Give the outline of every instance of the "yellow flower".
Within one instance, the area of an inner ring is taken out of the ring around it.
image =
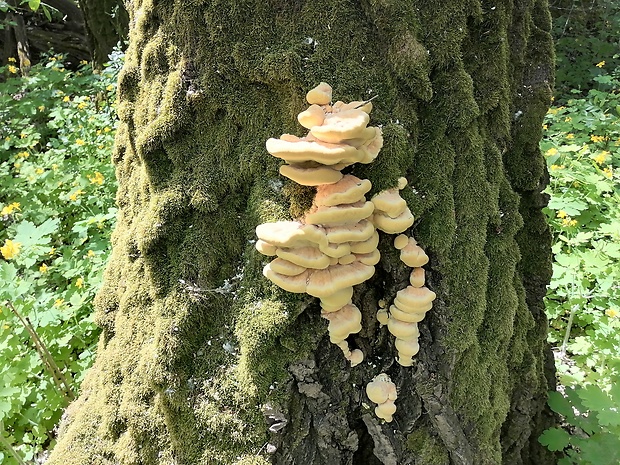
[[[17,62],[15,61],[17,60],[13,57],[9,57],[8,60],[8,62],[13,63]]]
[[[58,165],[54,163],[53,165],[52,163],[52,170],[54,170],[54,171],[58,169]]]
[[[114,86],[113,84],[109,84],[106,88],[107,91],[112,91],[114,90]]]
[[[559,218],[565,218],[569,215],[563,210],[559,210],[556,215]]]
[[[572,221],[568,218],[566,218],[562,220],[562,226],[566,227],[570,226],[571,222]]]
[[[84,283],[83,278],[80,277],[76,280],[75,285],[76,287],[81,288],[83,287]]]
[[[60,298],[57,298],[54,303],[54,307],[59,307],[63,305],[64,303],[64,299]]]
[[[605,162],[606,159],[609,152],[605,151],[603,151],[594,157],[593,158],[593,159],[596,163],[600,165]]]
[[[573,227],[577,225],[578,224],[577,220],[573,220],[575,219],[569,221],[569,226]]]
[[[598,142],[602,142],[605,140],[605,136],[591,135],[590,138],[591,141],[596,143]]]
[[[85,60],[81,60],[80,63],[82,65],[87,65],[88,63],[89,62]]]
[[[92,175],[87,176],[89,180],[92,184],[96,184],[101,185],[104,183],[104,176],[99,172],[95,172],[95,174],[91,176]]]
[[[81,139],[77,138],[79,139],[76,139],[75,143],[80,146],[81,146],[85,145],[85,141]]]
[[[564,122],[568,122],[572,121],[572,118],[570,117],[566,117],[564,120]]]
[[[613,175],[613,171],[612,171],[611,167],[607,167],[603,169],[603,175],[608,178],[611,179]]]
[[[549,114],[555,115],[558,111],[558,109],[556,108],[550,108],[548,111]]]
[[[56,250],[55,246],[54,248],[53,246],[48,253],[49,256],[50,254],[50,256],[55,254]]]
[[[611,309],[607,309],[605,312],[606,315],[612,318],[618,317],[619,313],[620,314],[617,310],[613,309],[609,308]]]
[[[20,132],[20,138],[23,139],[27,137],[27,134],[22,132],[21,134]]]
[[[597,67],[601,68],[605,66],[606,62],[604,60],[600,62],[595,65]]]
[[[102,149],[105,147],[102,145],[98,145],[98,149]]]
[[[96,133],[96,135],[100,135],[101,134],[101,130],[97,130]]]
[[[0,248],[0,252],[5,259],[9,260],[17,256],[21,247],[21,243],[12,241],[13,240],[6,239],[4,245]]]
[[[77,107],[81,110],[88,107],[88,104],[85,102],[80,102]]]
[[[45,110],[45,106],[41,105],[39,107],[38,105],[38,110],[42,112],[43,111]]]
[[[571,140],[574,139],[574,134],[570,133],[569,132],[566,136],[566,140],[567,139]]]
[[[548,129],[548,125],[547,124],[543,124],[543,130],[547,130]]]
[[[63,99],[63,102],[70,102],[70,98],[69,96],[65,96]]]
[[[39,271],[43,274],[45,274],[48,270],[48,266],[44,263],[39,267]]]
[[[558,153],[558,151],[557,149],[552,147],[545,152],[545,156],[552,156]]]
[[[20,203],[16,202],[14,202],[4,207],[0,213],[3,216],[12,214],[15,211],[20,211]]]
[[[8,329],[11,327],[7,324],[4,324],[3,327],[4,330]]]
[[[555,165],[551,165],[550,169],[553,171],[563,169],[565,168],[565,165],[557,165],[553,164]]]
[[[103,130],[106,134],[107,133],[111,131],[111,128],[106,126]]]
[[[80,195],[84,193],[84,191],[80,189],[79,189],[73,193],[69,196],[69,199],[72,201],[76,201]]]
[[[15,169],[19,170],[20,166],[21,168],[21,163],[18,162],[14,164]]]
[[[89,258],[93,258],[96,254],[91,250],[88,250],[87,255]]]
[[[39,175],[44,173],[45,172],[44,169],[40,168],[37,168],[35,171],[36,174]]]
[[[18,69],[16,66],[12,65],[8,65],[8,67],[7,68],[10,73],[15,74],[17,73]]]

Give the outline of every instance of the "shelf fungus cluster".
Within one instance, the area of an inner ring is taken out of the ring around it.
[[[397,391],[395,385],[387,374],[381,373],[374,378],[366,387],[366,392],[369,399],[376,404],[375,411],[376,416],[384,420],[388,423],[392,421],[394,413],[396,412],[395,400],[397,399]]]
[[[264,267],[264,275],[278,286],[290,292],[307,293],[320,299],[323,317],[329,320],[328,330],[331,342],[339,346],[353,367],[363,361],[363,354],[359,349],[351,350],[346,339],[361,330],[361,311],[352,303],[353,287],[372,277],[380,257],[377,247],[379,238],[372,221],[375,205],[364,196],[371,190],[371,182],[340,172],[346,167],[356,163],[370,163],[376,158],[383,143],[380,128],[368,127],[371,102],[331,103],[332,91],[329,85],[322,83],[306,95],[310,107],[298,115],[298,121],[310,132],[302,138],[284,133],[279,139],[269,139],[266,144],[267,152],[287,162],[279,168],[281,174],[299,184],[316,187],[316,193],[311,209],[297,221],[283,221],[259,225],[256,230],[258,238],[256,246],[260,253],[277,257]]]
[[[350,349],[346,338],[361,331],[361,311],[352,303],[353,287],[371,278],[380,259],[378,230],[397,235],[395,245],[400,251],[402,261],[412,268],[411,285],[399,292],[389,310],[382,308],[376,317],[396,337],[397,361],[404,366],[412,366],[412,358],[419,350],[417,324],[431,307],[435,294],[424,286],[424,271],[422,267],[429,259],[413,239],[401,234],[413,225],[414,218],[400,192],[407,184],[406,178],[399,178],[397,187],[380,192],[367,201],[366,196],[372,187],[370,182],[341,171],[356,163],[372,163],[384,144],[380,128],[368,126],[371,102],[332,103],[332,88],[323,82],[307,93],[306,99],[310,106],[298,115],[298,122],[309,131],[303,138],[288,134],[267,140],[266,147],[269,153],[285,162],[280,168],[280,174],[301,185],[317,187],[311,208],[298,220],[262,224],[257,227],[256,249],[264,255],[275,257],[263,270],[264,276],[286,291],[307,294],[319,298],[323,317],[329,321],[328,330],[331,342],[339,346],[352,367],[362,362],[364,355],[360,349]],[[379,405],[376,409],[376,415],[390,422],[395,411],[396,388],[387,375],[381,373],[366,387],[369,398]]]

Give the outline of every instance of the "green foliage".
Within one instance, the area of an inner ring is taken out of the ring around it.
[[[4,303],[8,300],[31,323],[74,390],[78,388],[86,368],[91,365],[98,331],[91,318],[93,297],[100,285],[103,266],[109,253],[109,237],[115,221],[114,197],[116,185],[110,158],[115,122],[114,103],[116,77],[120,63],[113,63],[97,74],[84,62],[76,73],[65,69],[61,56],[50,56],[46,62],[33,67],[28,77],[17,77],[9,65],[0,68],[0,73],[10,75],[0,86],[0,177],[3,188],[0,194],[0,367],[0,422],[4,427],[2,443],[10,443],[27,463],[40,451],[53,445],[51,431],[59,419],[66,402],[39,358],[27,331]],[[19,463],[0,445],[0,463],[7,465]]]
[[[557,348],[556,359],[560,381],[565,387],[565,395],[551,392],[550,405],[571,427],[568,431],[556,428],[547,430],[539,440],[551,450],[563,450],[567,453],[560,463],[611,464],[619,461],[613,454],[620,449],[620,415],[618,411],[620,400],[617,384],[620,380],[620,276],[620,170],[620,95],[619,73],[595,77],[596,81],[605,85],[609,90],[590,90],[584,98],[566,100],[566,104],[549,110],[544,127],[546,135],[541,145],[546,157],[551,179],[548,192],[552,197],[546,210],[555,239],[552,250],[555,257],[553,277],[547,297],[546,307],[551,323],[549,339]]]
[[[605,69],[613,69],[620,64],[620,56],[616,55],[620,45],[620,2],[616,0],[580,0],[560,1],[556,0],[551,6],[551,11],[554,16],[553,27],[553,34],[555,38],[557,62],[556,81],[558,90],[563,94],[567,94],[572,88],[582,90],[596,87],[595,81],[597,77],[603,75]]]
[[[620,377],[615,377],[615,383],[606,391],[596,385],[589,385],[585,387],[566,388],[564,395],[558,392],[550,393],[549,404],[553,410],[561,415],[570,426],[571,433],[561,428],[551,428],[545,431],[539,441],[553,451],[566,451],[566,455],[557,464],[562,465],[578,464],[595,465],[615,465],[620,463],[620,384]]]

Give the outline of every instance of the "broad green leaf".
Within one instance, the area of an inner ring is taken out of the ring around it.
[[[542,445],[547,447],[551,451],[560,451],[567,447],[570,443],[570,436],[565,430],[558,428],[551,428],[544,431],[542,435],[539,437],[539,441]]]

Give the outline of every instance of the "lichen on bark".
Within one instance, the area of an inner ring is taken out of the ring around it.
[[[553,375],[546,367],[545,324],[541,301],[550,266],[549,236],[541,213],[546,170],[537,146],[542,118],[550,98],[552,57],[547,8],[543,0],[485,2],[349,0],[286,1],[176,1],[137,0],[130,3],[130,44],[118,85],[120,122],[114,156],[119,182],[119,215],[112,255],[97,302],[96,318],[103,330],[95,365],[85,380],[79,400],[68,411],[49,465],[322,463],[429,463],[430,457],[456,464],[551,464],[536,438],[545,423],[544,399]],[[361,100],[377,94],[371,124],[383,126],[385,142],[377,161],[352,173],[372,181],[374,193],[394,185],[405,174],[411,187],[402,192],[417,219],[412,231],[431,259],[427,272],[429,286],[439,297],[421,328],[421,351],[413,368],[396,365],[390,336],[373,321],[379,298],[391,299],[406,283],[409,271],[399,261],[387,236],[379,244],[384,258],[372,280],[356,290],[354,301],[362,311],[364,330],[351,342],[363,349],[369,363],[348,369],[338,348],[330,347],[316,299],[286,293],[262,278],[263,259],[253,248],[255,225],[296,216],[311,202],[312,189],[296,189],[277,175],[278,162],[264,151],[264,140],[285,132],[303,134],[294,117],[303,109],[305,91],[328,80],[341,100]],[[395,422],[388,427],[372,417],[361,387],[384,370],[400,389]]]

